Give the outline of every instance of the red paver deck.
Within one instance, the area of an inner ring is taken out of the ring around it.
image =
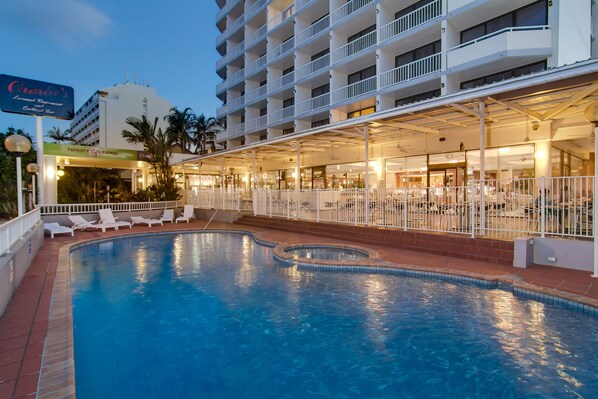
[[[64,285],[64,276],[57,277],[57,268],[60,249],[65,245],[77,242],[122,235],[181,230],[199,230],[204,228],[206,221],[198,221],[193,223],[171,224],[149,228],[142,226],[103,233],[97,231],[76,233],[75,237],[58,235],[54,240],[48,237],[35,258],[18,289],[0,320],[0,399],[34,397],[37,392],[45,340],[48,332],[48,322],[54,284]],[[379,246],[367,246],[378,253],[380,258],[397,265],[411,265],[462,274],[493,276],[511,276],[533,285],[539,290],[553,289],[570,299],[572,293],[586,302],[598,303],[598,280],[591,277],[590,272],[544,266],[533,266],[528,269],[519,269],[495,264],[408,251]],[[276,243],[335,243],[352,245],[350,241],[330,239],[309,235],[212,222],[209,229],[245,230],[255,233],[260,239]],[[55,393],[44,397],[72,397],[73,380],[62,378],[56,370],[58,377],[49,380],[57,387]],[[72,329],[72,317],[69,306],[59,305],[65,307],[58,322],[60,328]],[[65,345],[72,349],[72,339],[60,336],[59,342],[47,342],[47,352]],[[65,362],[69,360],[59,356],[57,360]],[[71,300],[67,298],[55,298],[55,303],[62,299]]]

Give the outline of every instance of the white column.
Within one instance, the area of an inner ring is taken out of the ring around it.
[[[481,101],[479,104],[480,126],[480,196],[480,226],[481,234],[485,235],[485,165],[485,157],[486,135],[486,118],[485,101]]]
[[[21,154],[16,155],[16,166],[17,188],[17,198],[18,212],[18,216],[22,216],[24,212],[23,201],[22,178]]]
[[[40,169],[40,171],[37,176],[38,180],[38,205],[44,205],[44,191],[46,174],[44,165],[43,136],[43,117],[39,116],[36,116],[36,132],[37,154],[37,163]]]
[[[296,175],[297,175],[295,187],[296,199],[296,213],[297,217],[299,217],[300,205],[300,191],[301,175],[300,171],[301,167],[300,152],[300,142],[298,141],[297,140],[296,149],[297,160],[296,165]]]
[[[45,201],[44,205],[45,204],[57,204],[57,198],[56,161],[56,156],[44,156],[44,169],[39,171],[45,175],[43,187],[39,187],[39,191],[44,191],[43,197]]]
[[[257,187],[257,181],[256,158],[256,152],[255,149],[252,153],[253,157],[253,173],[251,185],[252,189],[258,188]]]
[[[598,153],[598,124],[595,124],[594,149],[594,176],[593,199],[593,234],[594,238],[593,245],[593,273],[591,277],[598,278],[598,213],[596,212],[597,206],[596,202],[598,199],[598,161],[597,157]]]
[[[365,171],[366,169],[365,176],[365,224],[369,226],[369,174],[370,176],[369,169],[369,126],[367,123],[364,128],[365,157]]]

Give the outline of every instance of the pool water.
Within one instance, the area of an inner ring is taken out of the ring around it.
[[[142,236],[107,241],[78,248],[71,253],[74,326],[76,388],[78,398],[492,398],[598,398],[598,319],[540,302],[516,298],[508,292],[446,282],[387,275],[305,271],[280,267],[272,260],[272,249],[254,243],[250,237],[239,234],[201,233]]]
[[[292,255],[295,259],[302,258],[324,260],[363,260],[368,259],[369,255],[362,251],[339,247],[325,246],[303,246],[299,247],[293,247],[285,250],[286,253]]]

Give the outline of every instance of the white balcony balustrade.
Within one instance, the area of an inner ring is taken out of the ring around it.
[[[244,22],[244,15],[242,15],[238,18],[228,26],[227,27],[224,32],[220,33],[217,37],[216,42],[217,47],[227,39],[240,28],[243,26]]]
[[[332,20],[332,25],[340,21],[353,13],[363,7],[371,3],[374,3],[374,0],[351,0],[342,6],[331,12]]]
[[[363,80],[349,85],[336,90],[332,92],[332,102],[336,103],[348,100],[364,95],[376,92],[376,77],[374,76]]]
[[[228,0],[223,8],[218,11],[216,17],[216,21],[219,21],[235,7],[240,1],[241,0]]]
[[[245,132],[245,123],[241,123],[230,127],[225,131],[221,133],[218,134],[218,140],[221,140],[233,138],[244,134]]]
[[[269,122],[272,123],[276,123],[288,120],[294,118],[295,112],[295,106],[289,106],[289,107],[278,110],[270,114],[270,118]]]
[[[313,61],[308,64],[302,66],[297,69],[297,79],[299,79],[313,75],[316,72],[322,69],[330,66],[330,55],[328,54],[324,56],[317,59]]]
[[[297,115],[302,114],[310,112],[318,109],[323,108],[328,106],[330,102],[330,93],[325,93],[325,94],[315,97],[297,104]]]
[[[265,54],[259,58],[248,65],[247,65],[245,69],[246,71],[246,76],[248,76],[258,71],[264,67],[266,65],[267,61],[267,54]]]
[[[221,118],[223,116],[228,112],[229,108],[229,106],[227,105],[219,107],[218,107],[216,112],[216,116],[217,118]]]
[[[269,57],[269,62],[271,62],[275,60],[280,57],[294,48],[294,38],[292,38],[284,42],[268,53]]]
[[[294,81],[294,72],[291,72],[269,83],[268,84],[268,93],[270,93],[274,91],[287,86],[293,83]]]
[[[268,29],[271,30],[285,21],[293,15],[294,13],[295,8],[294,7],[294,3],[293,3],[283,10],[278,14],[268,21]]]
[[[380,28],[380,42],[385,41],[402,33],[410,30],[440,16],[442,13],[442,4],[441,0],[436,0],[403,16]]]
[[[249,133],[265,128],[267,124],[267,115],[264,115],[250,120],[246,122],[246,132]]]
[[[330,16],[325,16],[327,17],[323,18],[297,34],[297,43],[298,45],[313,37],[317,36],[321,32],[325,30],[330,27]]]
[[[241,70],[231,74],[229,78],[226,80],[227,84],[226,87],[229,88],[240,82],[240,81],[244,79],[245,73],[245,69],[241,69]]]
[[[332,56],[332,62],[334,63],[342,60],[346,58],[354,55],[371,47],[375,46],[377,43],[377,32],[373,31],[333,51]]]
[[[264,7],[268,2],[268,0],[258,0],[252,4],[248,6],[247,7],[245,11],[245,15],[247,19],[248,20],[260,11],[262,7]]]
[[[380,89],[390,86],[436,72],[441,70],[441,53],[435,54],[382,73],[380,77]]]
[[[228,105],[228,110],[232,111],[243,107],[245,103],[245,96],[241,96],[237,98],[230,101],[230,102]]]
[[[252,33],[248,34],[245,41],[247,47],[257,42],[263,38],[267,32],[268,28],[267,24],[262,25],[262,26]]]
[[[267,93],[267,85],[264,85],[246,94],[246,102],[248,103],[256,100],[260,98],[265,96]]]
[[[216,87],[216,92],[219,93],[220,93],[225,90],[228,84],[228,81],[226,80],[223,81],[218,83]]]

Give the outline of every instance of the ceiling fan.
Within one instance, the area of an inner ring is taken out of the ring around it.
[[[406,153],[408,152],[405,146],[402,145],[402,132],[400,129],[396,129],[398,130],[398,135],[397,150],[402,153]]]

